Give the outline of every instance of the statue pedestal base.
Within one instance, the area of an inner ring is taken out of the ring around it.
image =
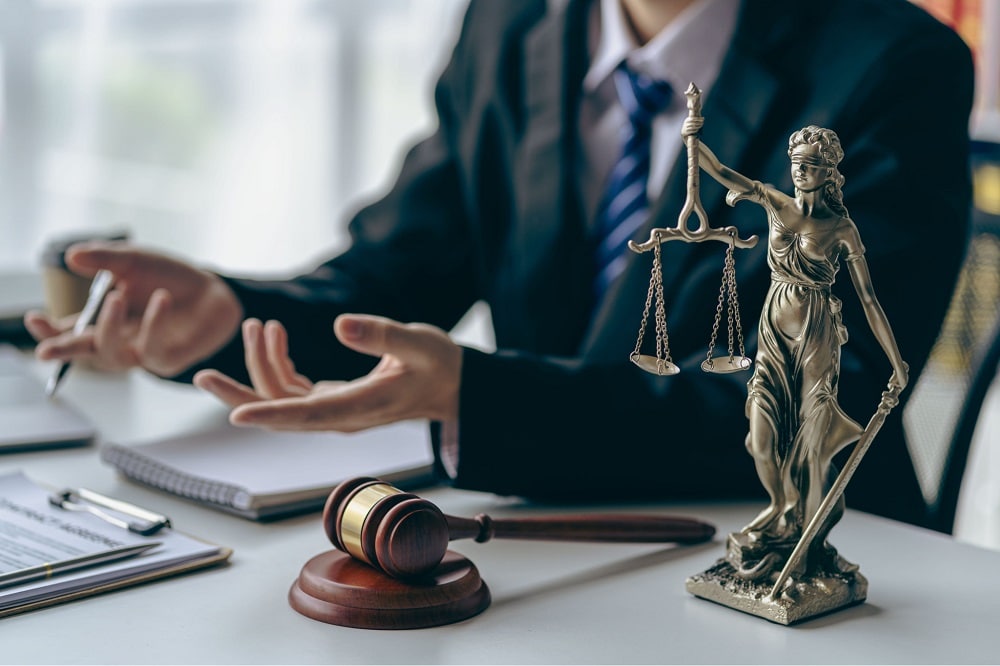
[[[686,582],[686,590],[696,596],[785,625],[789,625],[810,618],[864,602],[867,596],[868,582],[854,565],[833,567],[833,571],[818,571],[792,581],[777,598],[769,596],[778,572],[753,578],[746,575],[748,561],[759,562],[761,557],[748,558],[751,548],[745,543],[745,535],[735,534],[730,536],[728,547],[728,557],[717,561],[715,565],[703,572],[690,577]],[[787,559],[788,549],[776,548],[772,552],[782,564]],[[843,565],[849,565],[845,560],[835,557]]]

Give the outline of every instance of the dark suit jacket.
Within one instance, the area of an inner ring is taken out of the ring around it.
[[[331,322],[341,311],[368,312],[450,328],[478,298],[492,306],[498,353],[464,352],[457,486],[544,499],[709,498],[763,495],[750,458],[744,448],[747,373],[707,376],[697,367],[705,355],[720,281],[724,247],[719,243],[670,243],[664,247],[664,279],[672,354],[684,371],[675,377],[652,377],[630,364],[649,280],[651,255],[636,255],[604,303],[591,303],[592,243],[586,236],[573,174],[577,159],[576,109],[588,58],[584,40],[587,1],[551,9],[544,0],[472,1],[452,59],[435,89],[440,128],[408,154],[396,184],[385,198],[359,212],[351,223],[352,247],[313,272],[288,282],[231,281],[250,316],[279,319],[288,326],[296,367],[314,378],[356,376],[374,363],[343,348],[332,337]],[[845,202],[863,237],[875,287],[915,378],[931,348],[953,286],[966,238],[970,195],[966,147],[973,74],[969,52],[953,33],[904,0],[747,1],[717,82],[705,97],[703,139],[729,167],[792,192],[786,141],[792,132],[811,123],[835,129],[844,145]],[[924,507],[895,410],[846,493],[849,505],[920,523]],[[845,411],[863,424],[871,416],[892,370],[870,331],[845,270],[834,290],[845,302],[845,321],[852,337],[843,351],[840,399]],[[769,281],[764,242],[736,257],[748,354],[755,348],[757,318]],[[766,238],[765,213],[752,203],[726,207],[722,189],[705,177],[701,194],[713,226],[731,225]],[[674,226],[685,195],[685,172],[680,167],[668,182],[648,227]],[[206,365],[241,374],[241,344],[236,340]]]

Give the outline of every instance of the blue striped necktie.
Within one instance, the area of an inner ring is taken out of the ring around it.
[[[597,269],[594,287],[599,302],[609,286],[622,271],[626,262],[627,243],[644,224],[649,214],[647,187],[650,165],[650,143],[653,117],[668,105],[673,91],[667,82],[654,80],[643,74],[631,72],[624,63],[613,72],[613,79],[621,105],[627,113],[629,121],[621,127],[622,154],[611,170],[606,191],[598,208],[597,255]]]

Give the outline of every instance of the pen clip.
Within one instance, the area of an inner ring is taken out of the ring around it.
[[[65,489],[52,494],[49,498],[50,504],[65,510],[88,512],[107,522],[142,536],[150,536],[165,528],[171,527],[171,522],[169,518],[126,502],[108,497],[87,489]],[[124,520],[108,512],[108,510],[128,516],[132,520]]]

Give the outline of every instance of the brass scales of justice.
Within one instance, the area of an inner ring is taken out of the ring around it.
[[[907,372],[883,312],[876,302],[872,311],[879,323],[871,325],[896,370],[866,428],[855,423],[835,405],[840,341],[820,341],[833,346],[833,400],[822,404],[818,413],[828,413],[824,428],[790,434],[794,441],[779,441],[779,435],[761,434],[760,418],[754,417],[757,391],[766,390],[767,372],[759,383],[760,365],[748,385],[749,450],[753,439],[766,440],[777,463],[764,462],[765,456],[754,455],[759,478],[771,497],[771,505],[747,526],[728,537],[726,555],[707,570],[686,579],[686,590],[696,596],[785,625],[863,602],[867,596],[867,581],[855,565],[842,558],[825,538],[843,513],[843,492],[907,381]],[[719,297],[707,355],[700,368],[709,373],[731,373],[749,369],[752,363],[744,351],[735,274],[734,249],[755,247],[759,237],[740,238],[736,227],[712,228],[700,200],[700,156],[703,151],[717,163],[711,151],[701,145],[696,131],[686,130],[687,168],[687,196],[675,228],[653,228],[648,241],[628,244],[634,253],[653,252],[653,266],[638,339],[629,359],[643,370],[658,375],[673,375],[681,370],[670,357],[662,276],[661,244],[676,240],[687,242],[720,241],[727,244]],[[815,167],[813,173],[839,174],[835,164],[844,156],[835,133],[811,125],[797,135],[812,130],[813,146],[789,148],[798,197],[801,193],[794,169],[797,164]],[[833,260],[828,282],[808,276],[781,276],[772,264],[772,289],[797,289],[803,298],[823,298],[836,303],[827,317],[840,328],[839,301],[828,293],[839,256]],[[688,117],[685,127],[702,127],[701,92],[692,82],[686,92]],[[839,201],[839,214],[819,222],[821,231],[856,230]],[[714,353],[724,309],[728,326],[728,354]],[[651,309],[655,332],[655,355],[641,353]],[[852,443],[854,447],[841,471],[834,477],[833,454]],[[784,376],[793,371],[766,357],[769,351],[758,349],[758,356]],[[730,189],[727,201],[730,205],[752,193]],[[770,294],[761,318],[762,336],[766,318],[776,317],[769,308]],[[816,141],[832,142],[836,147],[818,150]],[[696,229],[688,224],[692,212],[700,219]],[[774,211],[769,210],[769,227],[778,223]],[[767,208],[764,193],[757,192],[759,204]],[[767,196],[790,198],[769,190]],[[851,264],[852,278],[861,269]],[[848,263],[858,261],[858,257],[847,256]],[[863,258],[863,279],[868,279]],[[762,191],[768,186],[752,183]],[[709,170],[725,186],[724,180]]]

